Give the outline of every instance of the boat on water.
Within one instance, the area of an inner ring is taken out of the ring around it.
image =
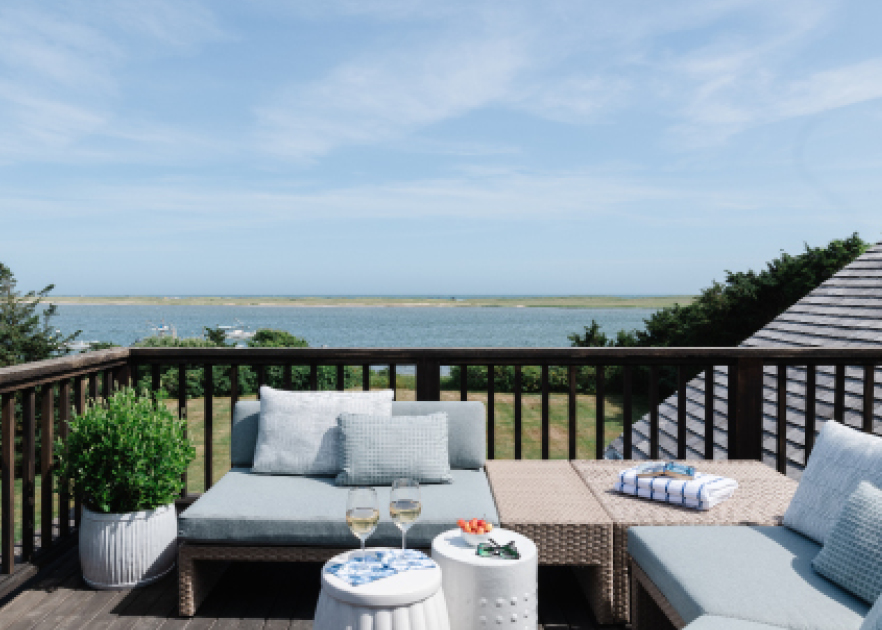
[[[151,336],[154,336],[162,338],[168,337],[173,338],[177,338],[177,332],[175,327],[170,324],[166,324],[163,320],[158,326],[148,321],[147,323],[151,332]]]
[[[245,325],[241,321],[237,319],[235,325],[220,325],[216,328],[224,331],[226,339],[237,342],[246,342],[254,336],[256,332],[247,330]]]

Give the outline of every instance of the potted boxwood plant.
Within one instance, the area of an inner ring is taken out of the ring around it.
[[[121,389],[104,400],[90,402],[84,413],[70,421],[67,444],[55,443],[59,461],[57,473],[62,483],[70,482],[82,498],[83,508],[79,537],[80,558],[85,581],[92,587],[103,589],[119,589],[145,585],[162,577],[174,567],[176,556],[177,519],[174,502],[183,487],[182,476],[196,452],[186,436],[184,419],[180,419],[160,400],[138,394],[132,389]]]

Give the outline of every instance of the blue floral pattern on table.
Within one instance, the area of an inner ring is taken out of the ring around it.
[[[435,562],[423,553],[416,550],[383,550],[381,551],[366,551],[363,561],[360,552],[355,552],[345,563],[330,563],[324,570],[343,580],[353,587],[369,583],[407,571],[433,568],[437,566]]]

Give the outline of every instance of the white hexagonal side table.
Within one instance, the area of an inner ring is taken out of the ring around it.
[[[354,586],[326,571],[322,570],[322,586],[315,614],[313,626],[314,630],[450,630],[445,599],[442,589],[442,575],[440,569],[436,568],[411,570],[366,584]],[[334,556],[326,565],[345,562],[349,556],[361,554],[359,550]]]
[[[487,630],[492,629],[537,630],[538,555],[536,546],[530,539],[511,531],[498,528],[492,532],[493,540],[502,546],[513,540],[521,556],[518,560],[478,557],[474,547],[469,546],[461,537],[459,528],[439,534],[432,542],[432,557],[441,568],[450,626],[456,630]]]

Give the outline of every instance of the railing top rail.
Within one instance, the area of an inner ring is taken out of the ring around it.
[[[131,348],[131,358],[140,363],[249,363],[276,364],[291,363],[356,364],[373,363],[417,364],[423,361],[446,364],[484,365],[491,364],[525,365],[546,364],[556,365],[604,363],[616,365],[714,364],[721,365],[748,358],[759,359],[767,364],[784,363],[792,365],[856,365],[882,363],[882,346],[839,348]]]
[[[128,362],[130,354],[129,348],[114,348],[110,349],[74,355],[0,368],[0,394],[26,387],[35,386],[88,372],[120,366]]]

